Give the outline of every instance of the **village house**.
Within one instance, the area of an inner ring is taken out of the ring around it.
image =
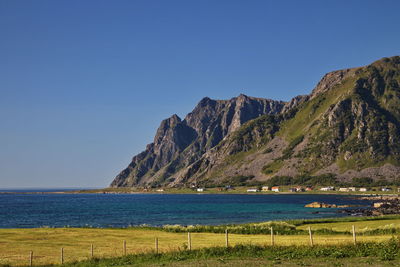
[[[360,188],[359,191],[362,192],[366,192],[367,190],[367,188]]]
[[[164,192],[164,189],[160,188],[162,189],[158,189],[155,191],[160,192]]]
[[[348,188],[339,188],[339,191],[342,192],[348,192],[351,190]]]
[[[259,190],[255,188],[251,188],[246,190],[248,191],[246,192],[259,192]]]
[[[306,187],[305,191],[312,191],[314,189],[311,187]]]
[[[296,192],[304,192],[305,191],[303,187],[298,186],[294,189],[296,189]]]
[[[383,187],[381,190],[381,191],[386,192],[391,191],[391,188]]]
[[[319,190],[323,191],[333,191],[335,188],[331,186],[327,187],[324,187]]]
[[[204,192],[205,190],[205,188],[197,188],[197,192]]]
[[[289,192],[297,192],[296,189],[297,188],[289,188]]]
[[[269,191],[269,186],[262,186],[262,191]]]
[[[356,191],[356,187],[349,187],[349,191],[355,192]]]
[[[335,190],[335,187],[331,186],[327,186],[329,187],[324,187],[319,190],[323,191],[331,191]]]
[[[271,191],[275,192],[279,192],[279,187],[273,187],[272,186]]]

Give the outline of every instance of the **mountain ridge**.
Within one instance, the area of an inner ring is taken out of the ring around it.
[[[226,100],[213,100],[207,97],[203,98],[189,114],[188,113],[183,121],[176,115],[162,121],[156,133],[153,143],[147,145],[146,150],[134,157],[128,167],[121,172],[116,178],[111,185],[112,187],[125,186],[132,186],[136,184],[144,184],[148,182],[151,177],[163,182],[167,178],[170,173],[176,172],[176,170],[189,165],[200,158],[204,153],[215,146],[226,136],[237,129],[244,123],[261,115],[276,112],[280,112],[284,106],[285,102],[267,99],[250,97],[242,94],[237,97]]]
[[[334,174],[340,179],[347,180],[358,177],[398,179],[400,156],[400,57],[396,56],[391,58],[384,58],[367,66],[334,71],[325,74],[309,95],[296,96],[288,102],[246,96],[242,94],[228,100],[213,100],[207,97],[203,98],[183,120],[174,115],[160,124],[153,143],[148,145],[145,151],[134,157],[131,163],[112,182],[111,187],[136,186],[187,186],[193,184],[228,184],[239,177],[245,182],[266,181],[275,176],[290,176]]]

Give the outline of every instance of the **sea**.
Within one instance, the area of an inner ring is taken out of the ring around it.
[[[305,208],[304,205],[315,201],[332,204],[371,205],[369,201],[360,199],[354,196],[311,194],[220,194],[92,194],[53,193],[59,191],[69,191],[58,189],[45,189],[36,194],[34,190],[22,190],[18,192],[14,190],[0,190],[6,193],[0,193],[0,228],[70,227],[91,227],[106,228],[111,227],[120,228],[144,225],[152,226],[173,225],[208,225],[235,224],[276,220],[324,218],[349,216],[349,214],[341,213],[335,208],[323,209]]]

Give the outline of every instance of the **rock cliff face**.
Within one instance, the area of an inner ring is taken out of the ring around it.
[[[163,121],[158,129],[153,143],[149,144],[145,151],[134,157],[128,167],[121,172],[114,180],[111,185],[113,187],[143,185],[156,185],[175,182],[174,174],[181,169],[186,167],[201,158],[201,156],[222,141],[225,136],[235,131],[246,122],[265,114],[276,114],[281,112],[285,104],[284,102],[266,99],[249,97],[243,94],[237,97],[227,100],[213,100],[207,97],[203,98],[191,113],[189,113],[183,121],[176,115],[173,116]]]
[[[368,66],[331,72],[324,76],[310,95],[298,96],[287,103],[242,95],[228,100],[213,100],[205,97],[183,121],[175,115],[161,123],[153,143],[147,146],[146,150],[133,158],[129,166],[116,177],[110,186],[177,186],[194,184],[204,185],[242,184],[266,181],[275,176],[289,176],[320,175],[332,172],[340,179],[345,181],[357,177],[400,179],[400,57],[391,57],[377,61]]]

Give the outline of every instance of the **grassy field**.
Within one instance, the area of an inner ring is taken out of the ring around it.
[[[37,229],[0,229],[0,264],[22,265],[28,263],[29,251],[34,251],[34,263],[39,264],[59,263],[60,248],[64,248],[65,262],[88,259],[90,255],[90,245],[94,244],[94,253],[96,257],[115,257],[123,255],[123,240],[126,240],[127,253],[145,253],[154,251],[155,237],[159,239],[159,251],[163,252],[183,250],[187,245],[187,233],[172,233],[163,231],[136,229],[118,229],[50,228],[41,228]],[[225,235],[212,233],[191,233],[193,249],[216,246],[225,246]],[[245,244],[270,245],[270,235],[251,235],[229,234],[229,245]],[[315,235],[313,243],[319,245],[352,243],[352,237],[348,235]],[[309,239],[307,235],[286,236],[282,235],[275,235],[275,245],[309,245]],[[357,239],[361,242],[390,240],[391,235],[380,235],[376,236],[361,236]]]
[[[324,223],[308,224],[302,225],[297,227],[297,229],[306,230],[309,226],[313,229],[330,229],[334,231],[341,231],[339,232],[347,231],[351,231],[353,225],[355,226],[357,231],[361,232],[371,230],[377,229],[381,229],[400,228],[400,219],[389,219],[387,220],[378,220],[364,221],[346,222]]]
[[[279,246],[239,245],[227,248],[215,247],[192,250],[184,250],[164,253],[162,254],[151,253],[141,254],[131,254],[126,256],[100,259],[98,258],[76,262],[67,263],[62,266],[67,267],[80,267],[137,266],[353,266],[397,266],[400,262],[400,246],[399,239],[393,238],[391,240],[379,243],[373,242],[368,243],[332,245],[328,246],[324,245],[311,246]],[[46,265],[49,267],[55,265]]]
[[[29,264],[29,252],[34,251],[34,264],[54,264],[60,262],[60,250],[64,247],[64,256],[65,262],[81,261],[89,259],[91,243],[94,247],[94,256],[99,258],[108,257],[119,257],[123,255],[123,243],[125,239],[127,254],[140,254],[154,252],[155,238],[158,237],[159,252],[163,253],[177,251],[184,251],[188,245],[187,232],[169,232],[164,230],[140,228],[114,229],[82,228],[36,228],[34,229],[0,229],[0,264],[25,265]],[[400,216],[392,215],[379,217],[348,217],[342,218],[287,221],[298,230],[306,230],[310,225],[313,230],[322,229],[330,229],[340,232],[349,232],[354,224],[359,233],[367,230],[400,228]],[[225,246],[225,233],[191,232],[192,248],[196,249]],[[260,234],[266,232],[260,232],[256,234],[229,234],[229,246],[252,244],[250,245],[270,246],[271,238],[269,234]],[[275,226],[274,242],[276,246],[292,246],[309,247],[309,236],[303,232],[295,233],[290,235],[279,233],[279,228]],[[315,233],[313,237],[315,246],[352,244],[352,235],[345,233],[325,234]],[[383,234],[383,232],[378,232],[371,235],[357,235],[357,242],[383,242],[392,238],[393,234]],[[204,265],[198,266],[216,265],[212,262],[219,259],[204,259]],[[258,259],[259,265],[268,264],[264,259]],[[233,264],[240,263],[242,259],[231,259]],[[178,263],[170,263],[179,266],[185,266]],[[251,257],[248,261],[254,261]]]
[[[363,267],[367,266],[380,267],[387,267],[400,266],[400,260],[387,261],[383,261],[377,258],[368,257],[370,258],[349,258],[343,259],[321,258],[315,258],[287,260],[258,258],[252,258],[230,259],[222,258],[202,260],[195,260],[181,261],[158,264],[147,264],[142,266],[156,267],[160,266],[177,267],[211,267],[209,266],[218,267],[242,267],[246,266],[259,267],[271,267],[275,266],[286,267],[299,267],[303,266],[322,267]],[[139,265],[124,265],[127,266],[141,266]]]

